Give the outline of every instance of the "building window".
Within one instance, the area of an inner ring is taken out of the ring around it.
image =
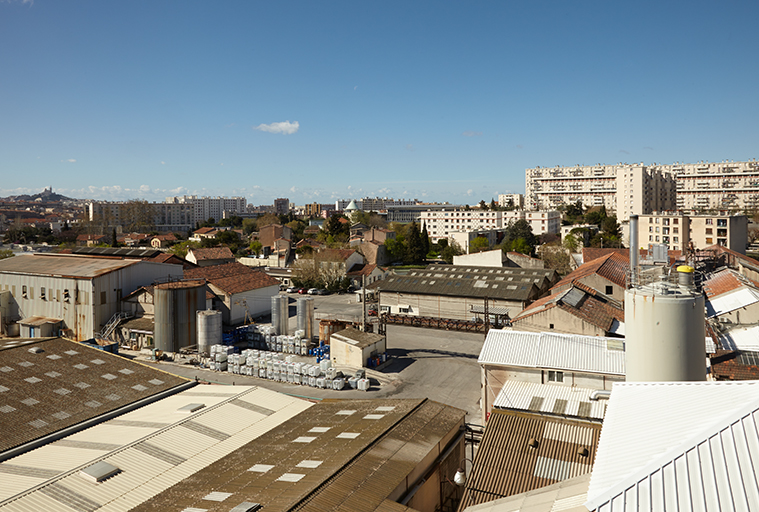
[[[24,299],[28,298],[27,286],[26,285],[22,285],[22,296]]]
[[[554,329],[554,324],[552,323],[548,325],[550,326],[549,327],[550,329]]]
[[[713,244],[713,241],[711,237],[706,237],[706,244]]]
[[[706,228],[705,231],[705,233],[710,235],[713,234],[712,228]]]
[[[673,234],[678,234],[679,232],[679,228],[675,227],[673,227],[672,230]]]
[[[673,224],[677,225],[679,223],[679,219],[675,218],[674,220],[673,218]]]
[[[105,291],[101,291],[101,302],[100,300],[101,305],[106,304],[107,300],[107,296]]]
[[[720,227],[727,227],[727,219],[718,219],[717,222],[717,226]]]
[[[652,233],[653,233],[653,226],[649,226],[649,232]]]
[[[669,224],[669,219],[663,219],[663,225],[668,226]]]
[[[713,225],[713,219],[708,218],[710,219],[705,219],[705,224],[708,225]]]
[[[550,371],[549,369],[548,374],[548,381],[551,382],[563,382],[564,380],[563,372],[559,371]]]
[[[605,291],[606,295],[613,295],[613,286],[609,285],[606,285],[605,287]]]
[[[673,241],[674,243],[678,243],[679,241],[679,237],[675,237],[677,236],[673,237]]]
[[[46,300],[46,289],[45,287],[41,287],[40,292],[41,292],[40,295],[41,300]]]

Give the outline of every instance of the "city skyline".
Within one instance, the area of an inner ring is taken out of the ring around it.
[[[597,164],[744,161],[754,158],[759,132],[754,121],[759,110],[753,87],[759,72],[751,63],[759,45],[750,35],[759,6],[690,3],[687,10],[651,2],[621,6],[604,3],[450,3],[317,4],[302,2],[275,4],[182,2],[113,4],[0,1],[0,40],[9,51],[0,56],[3,158],[0,162],[0,196],[40,192],[45,186],[70,197],[110,200],[145,199],[153,202],[177,195],[242,196],[251,204],[271,204],[276,197],[288,197],[296,204],[375,196],[471,204],[510,192],[524,193],[527,168]]]

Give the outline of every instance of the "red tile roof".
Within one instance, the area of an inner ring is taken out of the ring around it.
[[[759,366],[743,364],[737,359],[741,352],[735,351],[729,351],[718,349],[716,354],[711,359],[712,374],[716,380],[755,380],[759,379]]]
[[[612,252],[584,264],[563,278],[555,287],[559,287],[569,283],[573,283],[580,279],[596,274],[623,288],[626,288],[626,274],[629,268],[629,259],[626,257],[616,252]]]
[[[608,255],[613,253],[617,253],[624,256],[629,260],[629,249],[615,248],[603,248],[585,247],[582,249],[583,261],[584,263],[588,263],[594,260]]]
[[[378,266],[374,264],[356,264],[351,267],[350,271],[345,274],[352,277],[369,276]]]
[[[336,260],[345,261],[354,254],[357,252],[349,249],[324,249],[319,252],[319,255],[325,259],[330,259],[334,258]]]
[[[225,259],[234,259],[234,255],[228,247],[222,246],[223,247],[201,248],[196,248],[190,250],[197,261],[203,261]]]
[[[551,290],[555,291],[551,296],[544,297],[534,302],[517,315],[512,321],[516,323],[526,318],[555,307],[559,308],[606,331],[611,329],[613,321],[624,322],[624,310],[605,300],[601,294],[590,288],[577,283],[578,284],[570,286],[583,291],[584,296],[576,307],[562,301],[565,294],[568,290],[564,286],[559,290],[556,286]]]
[[[176,264],[182,265],[185,270],[189,268],[196,268],[197,265],[178,256],[174,254],[170,253],[162,253],[150,258],[145,259],[145,261],[155,262],[159,263]]]
[[[217,229],[213,227],[204,227],[199,229],[192,232],[195,234],[208,234],[213,232]]]
[[[717,296],[737,289],[746,286],[758,287],[758,285],[740,274],[736,271],[728,268],[726,268],[712,274],[703,284],[703,288],[708,298],[712,298]]]
[[[726,247],[718,245],[708,246],[704,251],[713,251],[719,254],[723,255],[727,255],[733,258],[741,260],[743,264],[754,267],[759,268],[759,261],[753,258],[747,256],[736,251],[731,250]]]
[[[279,285],[279,281],[263,272],[254,268],[235,262],[226,264],[195,268],[185,270],[184,277],[192,279],[203,278],[213,285],[229,294],[233,294],[266,287]]]

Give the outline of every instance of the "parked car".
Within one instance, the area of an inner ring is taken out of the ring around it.
[[[300,288],[295,286],[291,286],[286,289],[287,294],[288,293],[297,293],[299,289]]]
[[[318,289],[317,291],[317,295],[328,295],[331,293],[326,289]]]
[[[299,288],[297,292],[299,294],[305,294],[307,293],[307,289],[303,288]]]
[[[317,295],[318,293],[318,289],[316,288],[310,288],[312,289],[308,289],[307,294],[312,295]]]

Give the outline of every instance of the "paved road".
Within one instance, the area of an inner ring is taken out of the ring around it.
[[[169,363],[148,363],[170,373],[220,384],[256,385],[284,393],[317,399],[330,398],[352,399],[359,398],[429,398],[467,411],[467,421],[476,424],[481,422],[480,401],[480,370],[477,359],[483,343],[483,334],[464,333],[390,325],[388,329],[387,345],[391,361],[382,371],[368,371],[373,383],[372,389],[367,392],[355,390],[326,390],[277,382],[222,372],[213,372],[188,365]],[[316,307],[326,311],[328,302],[320,301],[322,305]],[[333,299],[346,296],[326,296],[317,299]]]

